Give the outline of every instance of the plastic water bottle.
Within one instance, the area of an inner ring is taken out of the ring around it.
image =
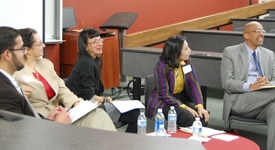
[[[160,125],[158,131],[157,129],[156,135],[162,137],[166,137],[167,135],[166,134],[166,130],[164,129],[164,125]]]
[[[146,115],[145,117],[144,112],[140,112],[140,115],[139,115],[137,124],[138,128],[138,134],[146,134],[146,130],[147,124]]]
[[[202,124],[199,117],[196,117],[192,127],[193,129],[193,136],[189,139],[193,139],[198,141],[201,142],[201,138],[202,128]]]
[[[168,132],[171,133],[176,133],[177,125],[177,112],[176,114],[175,107],[173,106],[171,106],[169,111],[168,114]]]
[[[162,112],[162,109],[158,109],[158,112],[155,116],[155,132],[159,131],[158,130],[160,125],[163,125],[164,127],[165,118]]]

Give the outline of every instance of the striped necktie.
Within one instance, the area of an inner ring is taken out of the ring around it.
[[[255,64],[260,76],[263,77],[262,71],[261,70],[260,65],[258,61],[256,56],[256,52],[254,50],[253,55],[253,56]]]
[[[21,85],[17,82],[16,78],[15,80],[17,84],[16,88],[21,95],[24,96],[26,102],[29,108],[33,114],[36,118],[41,118],[39,115],[34,109],[30,103],[28,99],[23,91]]]

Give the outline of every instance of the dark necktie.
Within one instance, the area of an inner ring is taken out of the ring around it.
[[[253,56],[255,64],[260,76],[263,77],[263,75],[261,71],[260,65],[256,57],[256,53],[254,50],[253,55]]]

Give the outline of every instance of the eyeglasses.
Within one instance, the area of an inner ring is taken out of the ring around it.
[[[103,42],[105,40],[102,39],[98,39],[100,40],[96,40],[92,42],[88,43],[88,44],[92,43],[93,44],[98,44],[99,42]]]
[[[24,50],[25,50],[25,47],[20,47],[22,48],[14,49],[8,49],[11,51]]]
[[[32,46],[42,46],[43,44],[43,42],[38,43],[40,44],[35,44]]]
[[[23,50],[21,51],[25,50],[25,47],[20,47],[22,48],[14,49],[9,49],[7,50],[12,51]],[[6,51],[2,51],[1,53],[0,51],[0,54],[4,53]]]
[[[249,31],[248,33],[250,32],[261,33],[259,32],[266,33],[266,32],[267,31],[263,30],[258,29],[254,31]]]

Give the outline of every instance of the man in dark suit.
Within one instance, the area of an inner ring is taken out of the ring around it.
[[[268,125],[267,132],[268,139],[267,142],[267,146],[268,150],[274,150],[275,148],[275,88],[269,88],[258,90],[257,89],[275,85],[275,57],[274,52],[263,47],[264,35],[265,32],[261,24],[257,22],[250,22],[244,26],[243,36],[246,42],[234,46],[226,47],[223,53],[223,57],[221,67],[221,76],[222,86],[225,90],[224,101],[224,109],[223,118],[227,127],[228,123],[228,120],[230,113],[236,115],[246,118],[251,118],[266,121]]]
[[[36,117],[39,118],[39,116],[32,107],[29,103],[24,94],[21,88],[13,77],[14,72],[20,70],[24,67],[24,63],[25,47],[23,47],[23,43],[22,38],[17,30],[9,27],[0,27],[0,86],[0,109]],[[69,124],[70,120],[69,112],[66,111],[68,110],[60,106],[52,110],[50,114],[47,118],[54,121]]]

